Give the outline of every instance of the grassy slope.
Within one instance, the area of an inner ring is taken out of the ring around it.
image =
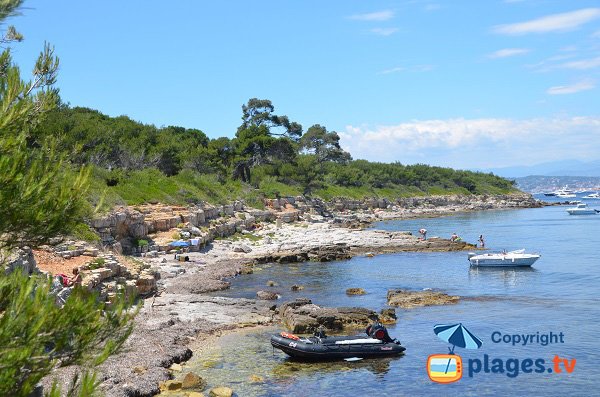
[[[302,187],[285,184],[271,179],[263,181],[258,189],[238,181],[227,180],[223,185],[213,175],[202,175],[186,169],[174,177],[168,177],[157,170],[151,169],[122,173],[116,178],[106,170],[94,169],[92,173],[90,191],[90,202],[95,206],[100,203],[103,211],[118,205],[134,205],[158,202],[170,204],[184,204],[205,201],[211,203],[225,203],[243,198],[250,206],[262,208],[262,197],[273,198],[278,194],[282,196],[293,196],[302,194]],[[366,186],[356,187],[330,186],[314,191],[314,196],[327,200],[337,197],[360,199],[371,197],[394,199],[400,197],[418,196],[430,194],[471,194],[465,188],[446,189],[439,187],[430,187],[425,191],[413,186],[397,186],[382,188],[374,188]],[[501,194],[516,190],[504,190],[494,186],[479,186],[482,192],[490,194]],[[114,186],[107,186],[106,180],[112,178],[117,182]]]

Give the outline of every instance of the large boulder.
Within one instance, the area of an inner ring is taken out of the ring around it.
[[[18,269],[27,274],[30,274],[39,272],[32,250],[28,247],[24,247],[13,250],[9,253],[7,253],[0,251],[0,262],[4,267],[5,274],[8,274]]]
[[[156,280],[155,275],[151,274],[142,274],[137,280],[136,284],[138,291],[139,295],[145,295],[150,293],[156,291],[157,287],[157,283]]]
[[[189,372],[183,377],[182,382],[182,389],[194,389],[198,391],[203,391],[206,386],[207,382],[201,377],[193,372]]]
[[[387,295],[388,305],[395,306],[407,309],[417,307],[437,305],[457,304],[460,298],[459,296],[452,296],[442,292],[429,290],[421,291],[414,291],[398,289],[396,290],[389,290]]]
[[[218,387],[216,387],[211,389],[209,393],[209,397],[232,397],[233,395],[233,390],[230,388],[222,386]]]
[[[315,331],[321,326],[331,331],[338,331],[342,330],[346,327],[364,327],[379,319],[378,314],[372,310],[356,307],[349,307],[333,308],[321,307],[312,303],[311,299],[299,298],[294,301],[283,304],[280,309],[280,315],[285,326],[295,333],[310,333]]]
[[[350,288],[346,289],[346,294],[349,295],[362,295],[366,294],[366,291],[362,288]]]
[[[276,300],[280,297],[279,296],[277,293],[268,291],[258,291],[256,294],[257,298],[261,300]]]

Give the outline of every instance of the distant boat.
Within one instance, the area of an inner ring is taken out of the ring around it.
[[[588,195],[582,197],[582,199],[600,199],[600,193],[596,192],[597,193],[592,193]]]
[[[549,193],[544,193],[545,196],[556,196],[556,193],[554,192],[547,192]]]
[[[576,194],[571,190],[564,188],[563,189],[557,190],[555,193],[556,196],[560,198],[575,198],[576,196]]]
[[[508,252],[494,253],[489,253],[477,255],[474,253],[468,253],[468,259],[471,266],[478,267],[530,267],[542,256],[538,254],[526,254],[524,249],[518,250]]]
[[[586,203],[581,203],[576,206],[577,207],[568,208],[566,211],[571,215],[596,215],[599,211],[588,207]]]

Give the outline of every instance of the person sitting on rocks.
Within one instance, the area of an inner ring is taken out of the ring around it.
[[[69,278],[69,279],[67,282],[67,286],[81,285],[82,279],[82,277],[79,271],[79,268],[74,268],[72,272],[73,272],[73,277]]]
[[[455,233],[453,233],[450,239],[450,241],[455,242],[460,240],[461,238]]]
[[[419,229],[419,231],[420,235],[421,233],[421,238],[422,240],[426,240],[426,238],[427,230],[423,228]]]

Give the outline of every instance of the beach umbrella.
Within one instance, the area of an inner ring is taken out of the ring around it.
[[[180,241],[176,241],[169,243],[169,246],[176,247],[184,247],[189,246],[189,244],[188,242],[179,240]]]
[[[442,324],[434,326],[434,333],[441,339],[453,345],[451,352],[453,355],[454,347],[458,346],[462,348],[471,349],[479,349],[482,345],[482,341],[465,327],[460,323],[458,324],[442,325]]]

